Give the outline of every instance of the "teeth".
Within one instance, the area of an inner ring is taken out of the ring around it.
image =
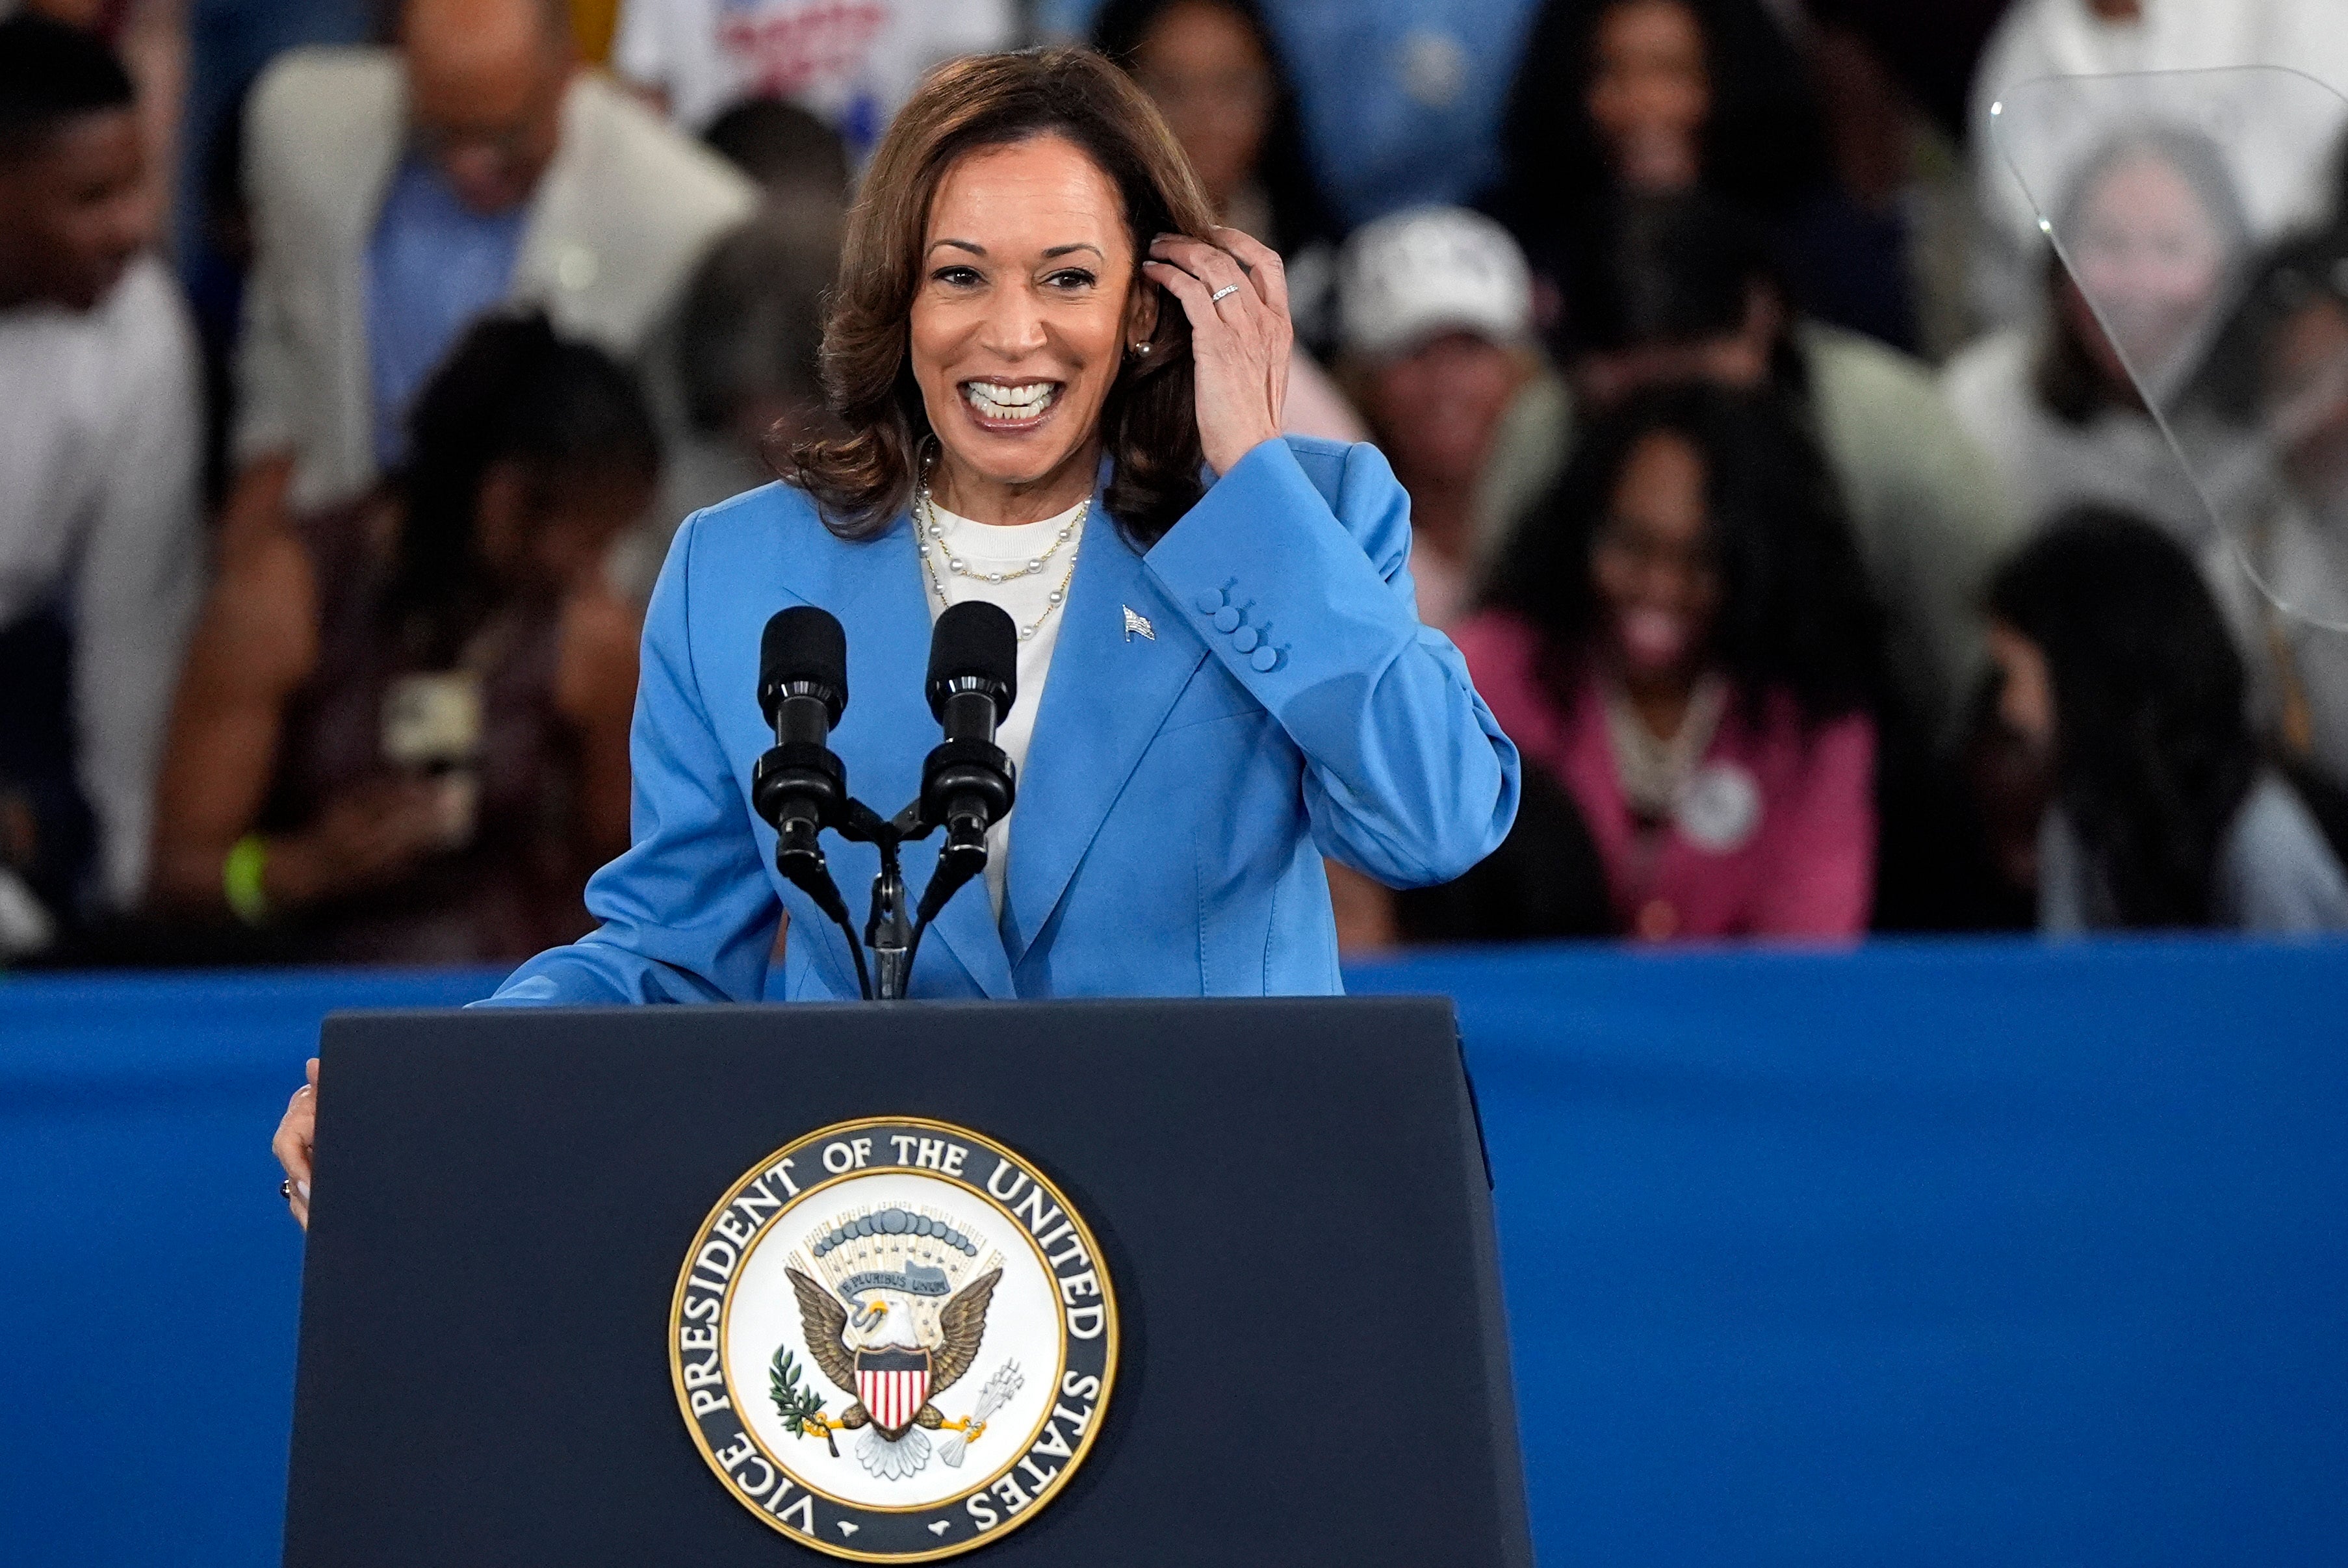
[[[980,416],[999,419],[1017,419],[1039,416],[1052,402],[1057,391],[1056,384],[1046,382],[1029,383],[1014,387],[996,383],[974,381],[963,384],[963,389],[966,401]]]

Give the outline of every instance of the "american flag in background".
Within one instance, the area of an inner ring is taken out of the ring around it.
[[[860,1353],[857,1362],[858,1393],[875,1424],[885,1432],[896,1432],[910,1426],[927,1400],[931,1361],[927,1352],[894,1349]]]

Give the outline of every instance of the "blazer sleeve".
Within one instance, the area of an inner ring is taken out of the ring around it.
[[[1375,448],[1269,440],[1251,451],[1147,554],[1146,565],[1169,603],[1189,620],[1216,658],[1275,718],[1305,758],[1303,797],[1314,840],[1324,854],[1391,886],[1428,885],[1454,880],[1498,847],[1513,821],[1519,796],[1519,754],[1473,686],[1463,657],[1447,637],[1419,623],[1407,563],[1411,536],[1407,497]]]
[[[573,944],[551,950],[524,964],[485,1005],[578,1005],[660,1002],[753,1002],[760,999],[782,909],[766,873],[740,789],[707,717],[692,660],[690,587],[697,514],[679,530],[649,605],[631,739],[633,782],[632,847],[592,878],[585,900],[600,928]]]

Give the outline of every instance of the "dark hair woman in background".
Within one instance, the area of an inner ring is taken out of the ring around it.
[[[1283,257],[1297,343],[1292,354],[1282,432],[1355,442],[1368,438],[1364,424],[1306,347],[1327,353],[1334,342],[1335,258],[1340,228],[1307,162],[1294,91],[1268,24],[1255,0],[1109,0],[1094,20],[1093,46],[1126,69],[1159,108],[1196,173],[1217,222],[1260,238]]]
[[[1218,221],[1253,235],[1281,253],[1289,266],[1292,309],[1304,309],[1297,294],[1313,281],[1299,272],[1322,267],[1323,289],[1340,227],[1308,163],[1294,90],[1271,29],[1256,0],[1108,0],[1094,17],[1093,46],[1127,69],[1157,106],[1190,161]],[[1300,320],[1299,328],[1309,336],[1315,323]]]
[[[1991,646],[2001,674],[1998,717],[2039,768],[2052,802],[2038,824],[2034,861],[2041,929],[2055,934],[2105,928],[2215,926],[2267,933],[2348,928],[2348,882],[2300,797],[2263,762],[2244,717],[2244,670],[2224,622],[2192,560],[2152,524],[2110,511],[2083,509],[2062,520],[2006,566],[1990,587]]]
[[[1558,279],[1566,244],[1617,201],[1702,189],[1767,224],[1802,308],[1905,349],[1914,347],[1917,331],[1900,221],[1867,212],[1834,184],[1824,126],[1805,61],[1760,0],[1548,0],[1531,31],[1502,128],[1505,174],[1494,207],[1522,240],[1538,273]]]
[[[1617,927],[1644,940],[1746,935],[1854,937],[1867,927],[1874,863],[1874,708],[1880,681],[1877,616],[1822,459],[1775,401],[1691,385],[1643,395],[1591,429],[1561,482],[1495,569],[1488,607],[1455,633],[1487,699],[1529,763],[1547,771],[1578,807],[1604,870]]]
[[[626,736],[635,682],[636,615],[602,585],[606,546],[649,507],[659,466],[656,437],[632,376],[598,349],[558,340],[543,316],[491,319],[473,328],[426,386],[410,417],[410,460],[382,494],[276,531],[222,539],[221,563],[183,675],[160,787],[151,897],[163,910],[229,915],[277,934],[286,954],[343,961],[473,962],[520,957],[588,928],[581,892],[589,872],[627,843],[629,789]]]

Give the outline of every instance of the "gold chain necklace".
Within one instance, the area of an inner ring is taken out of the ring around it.
[[[922,521],[917,530],[917,548],[926,576],[942,609],[953,603],[938,569],[937,557],[946,556],[948,568],[961,577],[997,584],[1040,572],[1050,557],[1081,528],[1088,516],[1090,498],[1086,499],[1072,520],[1058,531],[1053,545],[1018,572],[983,573],[967,571],[963,561],[949,554],[943,543],[943,530],[927,484],[922,484],[916,501]],[[1064,604],[1076,568],[1076,552],[1072,553],[1061,583],[1048,593],[1045,608],[1032,624],[1016,628],[1019,641],[1030,642],[1054,613]]]

